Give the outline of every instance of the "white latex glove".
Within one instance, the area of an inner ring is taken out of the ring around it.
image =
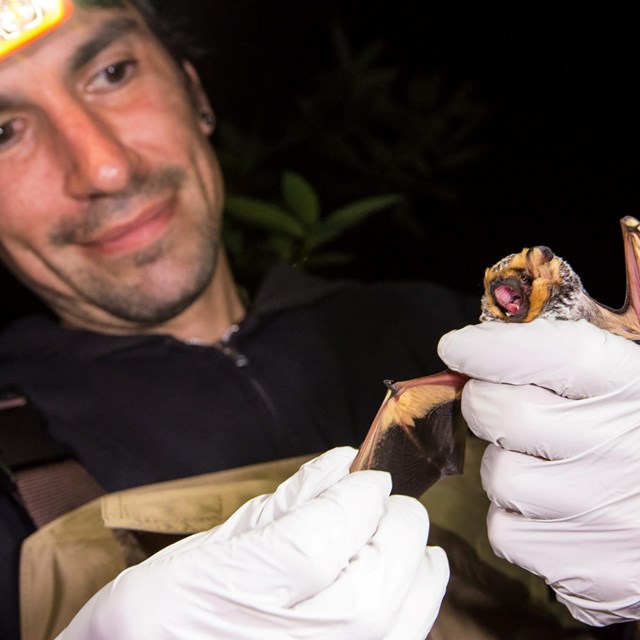
[[[388,473],[374,471],[347,473],[356,451],[342,446],[307,463],[273,493],[250,500],[220,527],[186,538],[120,574],[86,604],[57,640],[176,640],[228,640],[347,639],[423,640],[431,628],[439,610],[449,576],[448,562],[442,548],[426,547],[429,524],[426,510],[418,501],[404,496],[390,496],[391,482]]]
[[[463,388],[462,412],[473,433],[490,442],[482,462],[482,484],[492,503],[488,517],[488,534],[495,554],[543,577],[576,619],[595,626],[640,619],[640,347],[633,342],[606,332],[582,320],[577,322],[538,319],[528,324],[483,323],[446,334],[440,341],[439,355],[450,368],[473,377]]]

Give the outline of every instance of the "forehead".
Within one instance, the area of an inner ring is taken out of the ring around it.
[[[0,60],[13,54],[45,34],[59,27],[73,12],[76,6],[93,7],[123,7],[123,2],[119,0],[0,0]]]
[[[76,38],[83,30],[87,30],[101,18],[110,13],[128,14],[142,25],[146,23],[132,2],[121,0],[0,0],[0,69],[15,59],[24,59],[35,55],[43,49],[49,51],[55,46],[59,49],[62,41]]]

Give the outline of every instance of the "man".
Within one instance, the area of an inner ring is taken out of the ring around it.
[[[47,417],[50,432],[73,450],[107,492],[359,443],[380,402],[380,382],[385,378],[407,379],[442,369],[434,348],[441,333],[477,319],[477,303],[430,285],[323,283],[284,269],[273,273],[249,306],[239,297],[218,236],[224,188],[216,158],[206,139],[212,128],[211,108],[191,64],[174,60],[150,28],[153,23],[143,4],[115,2],[78,3],[67,22],[0,60],[0,243],[5,264],[47,302],[61,320],[27,319],[6,330],[0,342],[0,382],[18,387]],[[434,622],[448,574],[442,553],[424,548],[428,523],[414,501],[389,495],[389,479],[378,473],[346,474],[354,450],[337,448],[315,460],[270,495],[250,502],[221,527],[187,539],[123,573],[86,605],[63,634],[68,638],[210,637],[421,638]],[[19,544],[35,528],[7,492],[1,498],[2,603],[0,636],[17,638],[17,578]],[[503,349],[500,326],[489,349],[476,351],[483,366],[503,364],[496,379],[503,382],[518,345]],[[469,360],[476,352],[473,340],[452,355],[444,343],[443,357],[451,366],[481,377]],[[545,355],[544,336],[532,334],[529,344]],[[617,619],[634,618],[634,607],[621,606]],[[471,425],[482,422],[467,404],[466,415]],[[580,608],[580,585],[571,593]],[[596,594],[599,601],[608,602],[606,589]],[[607,625],[610,616],[590,620]],[[563,561],[551,553],[548,563]]]
[[[435,286],[327,284],[286,269],[274,272],[249,307],[240,297],[219,239],[224,188],[216,157],[208,141],[213,121],[211,108],[191,63],[174,58],[152,30],[155,20],[144,4],[114,1],[76,2],[71,16],[49,32],[4,55],[0,65],[0,244],[5,264],[49,305],[59,319],[30,318],[9,327],[0,340],[0,385],[16,387],[46,415],[50,434],[70,448],[106,492],[360,443],[382,399],[383,378],[410,378],[443,368],[434,351],[439,334],[475,318],[477,308]],[[276,515],[264,522],[262,501],[247,510],[240,533],[261,526],[242,559],[235,555],[241,543],[223,531],[206,538],[211,545],[189,547],[194,566],[211,563],[213,574],[252,577],[244,592],[232,578],[207,600],[207,621],[194,615],[194,593],[211,586],[211,578],[189,583],[194,572],[177,570],[171,583],[182,593],[178,622],[169,614],[171,604],[149,596],[149,587],[166,584],[162,560],[138,567],[100,594],[70,628],[65,637],[198,637],[193,624],[213,637],[244,637],[262,628],[261,637],[403,637],[423,637],[433,622],[447,580],[446,559],[436,550],[423,551],[428,525],[404,499],[389,498],[389,480],[351,481],[343,453],[332,453],[318,462],[334,481],[309,480],[307,471],[274,498]],[[2,605],[0,635],[6,640],[18,637],[17,577],[20,543],[35,528],[8,491],[1,495]],[[301,563],[297,552],[309,537],[299,507],[322,539],[330,540],[344,527],[361,533],[331,551],[314,545],[307,552],[313,562]],[[381,598],[371,591],[376,570],[367,548],[379,549],[381,562],[398,566],[377,589],[397,592],[397,602],[380,618]],[[297,595],[267,606],[261,617],[250,589]],[[156,607],[133,622],[129,616],[140,608],[112,607],[119,597],[130,603],[135,593]],[[315,632],[312,625],[333,615],[342,589],[361,598]],[[234,632],[214,626],[228,619],[230,602],[235,601]],[[421,596],[420,613],[402,596],[408,591]],[[292,607],[302,599],[310,605],[307,615],[295,616]],[[224,538],[230,551],[217,560],[211,555]],[[389,550],[406,546],[412,552],[397,558]],[[370,628],[353,634],[370,612]],[[280,556],[283,569],[274,573],[273,560]],[[185,558],[183,546],[170,558]],[[351,563],[362,569],[343,572]],[[351,575],[351,583],[336,579]]]

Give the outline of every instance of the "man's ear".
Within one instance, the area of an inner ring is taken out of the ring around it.
[[[191,63],[185,60],[181,63],[187,80],[189,93],[200,124],[201,129],[205,135],[210,135],[213,131],[215,127],[215,118],[214,113],[201,81],[197,72]]]

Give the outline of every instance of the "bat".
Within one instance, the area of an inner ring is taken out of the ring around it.
[[[351,466],[351,470],[374,469],[390,471],[393,482],[392,493],[419,497],[443,476],[462,473],[467,426],[460,412],[460,400],[462,388],[469,377],[446,369],[440,373],[401,382],[385,381],[387,393]],[[627,215],[620,221],[622,229],[626,272],[626,292],[624,305],[618,311],[598,302],[587,293],[579,277],[567,261],[545,246],[535,246],[507,256],[485,270],[483,294],[480,303],[480,321],[525,322],[544,317],[565,320],[585,319],[602,328],[629,339],[640,342],[640,221]]]
[[[480,321],[527,322],[539,317],[572,320],[584,319],[601,328],[635,341],[640,340],[640,222],[632,216],[625,216],[620,222],[622,228],[626,276],[626,291],[624,305],[618,311],[598,302],[589,295],[578,276],[568,263],[545,246],[525,248],[520,252],[507,256],[485,271]]]

